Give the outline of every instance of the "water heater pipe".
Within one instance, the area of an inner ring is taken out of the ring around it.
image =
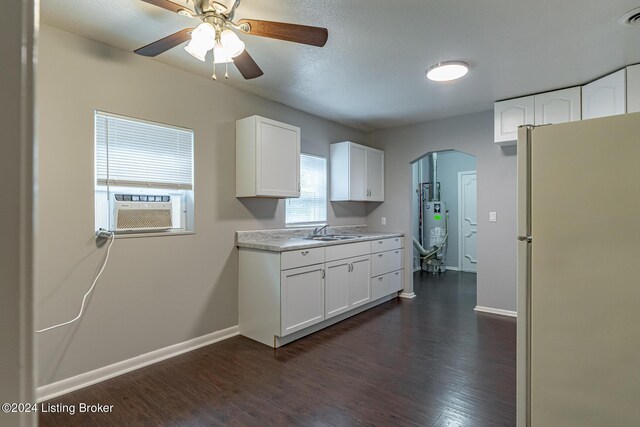
[[[413,244],[416,249],[419,253],[422,259],[424,259],[429,258],[437,253],[440,249],[441,248],[437,247],[433,250],[430,252],[425,249],[418,241],[414,236],[413,238]]]
[[[429,168],[430,168],[429,172],[431,185],[429,191],[429,201],[433,202],[435,201],[439,201],[439,195],[437,189],[437,162],[438,154],[434,152],[428,155],[429,161]]]

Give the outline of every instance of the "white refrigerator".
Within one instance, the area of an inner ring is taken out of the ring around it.
[[[520,128],[518,140],[518,293],[517,426],[526,426],[640,426],[640,113],[554,125]]]

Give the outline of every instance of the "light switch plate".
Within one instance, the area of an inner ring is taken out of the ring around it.
[[[497,222],[497,212],[490,212],[489,215],[489,221],[492,222]]]
[[[381,225],[386,225],[386,217],[381,217]]]

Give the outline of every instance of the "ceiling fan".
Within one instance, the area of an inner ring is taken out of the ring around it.
[[[202,21],[197,27],[184,29],[133,51],[140,55],[154,57],[189,40],[189,44],[184,49],[199,60],[204,61],[208,50],[213,50],[214,60],[214,72],[212,77],[216,79],[215,68],[216,64],[233,62],[245,79],[252,79],[261,76],[263,72],[246,50],[244,44],[239,38],[234,30],[247,34],[277,39],[321,47],[325,45],[328,37],[328,30],[324,28],[277,22],[248,19],[242,19],[236,22],[233,21],[236,10],[240,4],[240,0],[235,0],[229,8],[222,1],[206,0],[186,0],[193,2],[193,10],[168,0],[141,0],[148,3],[185,16],[196,18]]]

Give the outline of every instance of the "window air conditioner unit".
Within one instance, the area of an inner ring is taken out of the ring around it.
[[[172,204],[170,196],[166,195],[162,196],[140,195],[115,194],[114,199],[114,211],[112,227],[111,229],[117,232],[158,231],[167,230],[172,228]]]

